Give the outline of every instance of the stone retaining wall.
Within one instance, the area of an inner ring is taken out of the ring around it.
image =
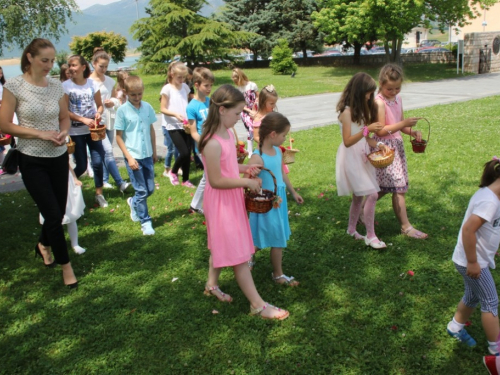
[[[481,73],[496,72],[500,71],[500,31],[494,32],[486,32],[466,33],[464,39],[464,71],[474,73]],[[481,54],[484,58],[484,62],[482,59]]]
[[[450,52],[437,52],[433,53],[414,53],[401,55],[401,59],[402,63],[456,63],[456,56]],[[329,56],[327,57],[313,57],[305,59],[301,58],[293,59],[300,66],[350,66],[355,65],[354,60],[354,56]],[[386,64],[387,60],[385,55],[362,55],[360,58],[360,65],[376,66]],[[268,68],[270,61],[265,60],[253,62],[251,61],[236,65],[242,68]]]

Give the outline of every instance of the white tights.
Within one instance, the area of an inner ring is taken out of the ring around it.
[[[68,232],[70,237],[71,243],[72,248],[74,249],[75,253],[80,254],[84,253],[86,250],[78,245],[78,230],[76,220],[75,222],[71,222],[67,224]]]
[[[365,204],[363,209],[364,223],[367,231],[366,236],[369,239],[376,237],[374,229],[374,224],[375,208],[378,197],[377,192],[372,194],[368,195],[367,194]],[[361,211],[363,199],[363,196],[359,196],[353,195],[350,210],[348,229],[349,233],[354,233],[356,230],[356,225],[358,221]]]

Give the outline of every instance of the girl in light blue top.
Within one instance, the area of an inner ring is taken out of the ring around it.
[[[250,224],[254,243],[257,249],[271,247],[271,261],[273,268],[272,278],[277,283],[296,287],[299,283],[295,279],[284,274],[282,268],[282,256],[283,250],[286,246],[290,236],[290,230],[288,218],[288,211],[286,193],[287,188],[297,203],[302,204],[303,199],[294,189],[287,176],[283,171],[282,153],[279,146],[283,144],[290,129],[290,123],[286,117],[279,113],[273,112],[265,116],[259,129],[259,149],[255,151],[250,159],[249,164],[260,165],[272,172],[276,178],[277,188],[277,199],[268,213],[262,214],[250,213]],[[262,179],[262,188],[267,190],[274,191],[274,182],[268,171],[261,171],[258,177]]]

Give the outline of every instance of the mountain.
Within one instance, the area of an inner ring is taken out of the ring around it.
[[[136,48],[141,44],[133,39],[129,29],[133,22],[140,18],[146,17],[145,8],[149,5],[149,0],[121,0],[105,5],[97,4],[73,14],[73,21],[66,24],[68,32],[64,35],[62,35],[59,42],[55,44],[57,50],[60,51],[64,50],[70,52],[69,45],[73,36],[84,36],[92,32],[102,31],[113,32],[123,35],[127,39],[129,48]],[[220,6],[224,5],[224,0],[207,0],[208,4],[201,9],[200,13],[205,16],[208,16],[216,11]],[[3,58],[14,57],[19,57],[22,53],[22,49],[18,48],[4,50]]]

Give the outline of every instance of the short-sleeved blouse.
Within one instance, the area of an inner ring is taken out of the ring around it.
[[[12,93],[16,99],[16,106],[15,111],[19,121],[19,126],[27,128],[45,131],[60,131],[60,125],[59,120],[60,110],[59,101],[63,97],[64,92],[60,81],[51,78],[47,78],[48,84],[47,88],[34,85],[28,82],[21,75],[8,80],[4,87]],[[30,156],[41,157],[59,157],[67,151],[66,145],[56,146],[50,141],[38,139],[32,139],[18,138],[17,149],[22,153]]]

